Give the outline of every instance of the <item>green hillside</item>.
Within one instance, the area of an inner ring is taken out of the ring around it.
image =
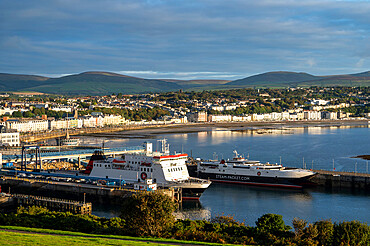
[[[66,76],[58,78],[45,78],[45,80],[39,80],[32,82],[20,80],[19,86],[13,87],[5,87],[7,86],[0,87],[1,90],[6,91],[13,91],[24,90],[41,92],[45,93],[70,94],[82,94],[99,95],[115,93],[131,94],[136,93],[171,91],[181,89],[181,87],[175,83],[152,79],[144,79],[106,72],[87,72],[79,74]],[[1,84],[8,84],[9,82],[5,76]],[[13,75],[15,78],[17,75]]]
[[[13,91],[22,90],[22,89],[40,85],[45,83],[49,78],[40,76],[30,75],[20,75],[12,74],[0,73],[0,90],[3,91]]]
[[[308,81],[293,83],[297,86],[305,87],[308,86],[323,86],[321,87],[328,86],[370,86],[370,72],[366,72],[362,73],[349,75],[340,75],[326,76],[321,79],[317,80]]]
[[[287,85],[290,83],[302,82],[305,81],[317,80],[321,77],[311,75],[306,73],[300,73],[280,71],[278,72],[269,72],[261,74],[255,75],[245,78],[233,81],[226,84],[226,85],[237,86],[251,86],[278,85]]]
[[[267,87],[272,88],[322,86],[370,86],[370,71],[360,73],[347,75],[315,76],[307,73],[285,72],[271,72],[255,75],[234,81],[218,80],[189,80],[155,79],[145,79],[107,72],[88,72],[55,78],[49,78],[40,76],[28,75],[21,75],[0,73],[0,92],[6,92],[29,91],[56,94],[60,94],[103,95],[115,93],[134,94],[157,92],[176,91],[180,89],[197,91],[206,90],[235,89],[249,87]]]

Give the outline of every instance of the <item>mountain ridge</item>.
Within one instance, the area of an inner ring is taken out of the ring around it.
[[[33,75],[0,73],[0,91],[5,92],[16,91],[31,91],[54,94],[81,94],[99,95],[116,93],[133,94],[174,91],[182,89],[191,90],[207,90],[230,89],[252,87],[287,87],[328,86],[370,86],[370,71],[352,74],[317,76],[303,72],[275,71],[258,74],[232,81],[208,79],[190,80],[166,79],[147,79],[109,72],[101,71],[88,71],[80,73],[68,75],[57,78],[51,78],[43,76]]]

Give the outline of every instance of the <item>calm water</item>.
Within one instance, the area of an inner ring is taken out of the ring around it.
[[[283,166],[296,167],[303,167],[304,165],[308,168],[333,170],[333,159],[335,171],[348,171],[367,172],[366,161],[359,159],[349,158],[357,155],[370,154],[370,129],[366,127],[351,128],[347,127],[311,127],[292,129],[285,131],[270,131],[265,134],[253,133],[249,131],[232,131],[221,129],[214,129],[206,132],[179,134],[170,134],[158,136],[158,139],[165,137],[171,145],[171,151],[184,152],[204,159],[219,158],[232,158],[234,149],[249,158],[265,162],[276,163],[282,162]],[[265,213],[274,213],[283,215],[284,220],[289,224],[295,216],[312,222],[317,220],[330,218],[334,221],[349,220],[359,220],[370,224],[370,194],[363,192],[339,191],[327,191],[320,189],[297,191],[261,188],[236,185],[212,184],[210,188],[203,194],[200,200],[200,204],[184,204],[184,211],[181,215],[186,218],[208,218],[222,213],[233,215],[238,221],[244,221],[252,226],[256,220]],[[155,139],[114,139],[83,137],[84,144],[100,144],[104,141],[106,146],[114,147],[121,146],[141,145],[145,141],[152,141],[156,147]],[[117,214],[117,208],[107,208],[96,205],[95,214],[103,216],[112,216]]]

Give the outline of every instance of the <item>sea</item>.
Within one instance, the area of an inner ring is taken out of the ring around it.
[[[267,129],[231,129],[213,127],[205,131],[188,133],[180,133],[153,135],[149,138],[134,135],[128,138],[120,138],[118,133],[114,138],[85,136],[81,137],[82,145],[103,145],[109,147],[133,146],[142,145],[144,141],[152,142],[154,148],[161,148],[157,140],[165,138],[170,145],[171,152],[184,152],[193,158],[208,159],[231,159],[234,155],[234,149],[241,155],[252,160],[258,160],[262,162],[280,163],[287,167],[295,167],[319,170],[332,170],[350,172],[369,173],[369,161],[352,157],[370,154],[370,130],[368,125],[348,126],[306,127]],[[208,220],[220,215],[231,215],[238,221],[254,226],[256,220],[264,214],[271,213],[282,215],[286,224],[290,224],[295,217],[312,222],[325,219],[330,219],[334,222],[356,220],[370,224],[370,191],[343,189],[329,189],[320,187],[301,190],[296,190],[254,187],[243,185],[219,184],[213,183],[202,195],[199,202],[184,202],[175,216],[184,219],[204,219]],[[119,216],[120,207],[115,205],[110,206],[93,204],[93,211],[95,215],[108,217]]]

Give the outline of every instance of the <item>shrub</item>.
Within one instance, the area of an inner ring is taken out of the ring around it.
[[[169,196],[158,192],[153,193],[151,192],[147,192],[143,193],[138,193],[124,200],[120,217],[126,221],[127,229],[128,234],[140,236],[164,236],[174,224],[175,220],[173,213],[176,207],[176,206]]]
[[[346,245],[355,246],[370,245],[370,228],[367,224],[361,223],[357,221],[352,221],[348,222],[342,222],[338,224],[336,223],[334,224],[333,241],[333,245]]]

